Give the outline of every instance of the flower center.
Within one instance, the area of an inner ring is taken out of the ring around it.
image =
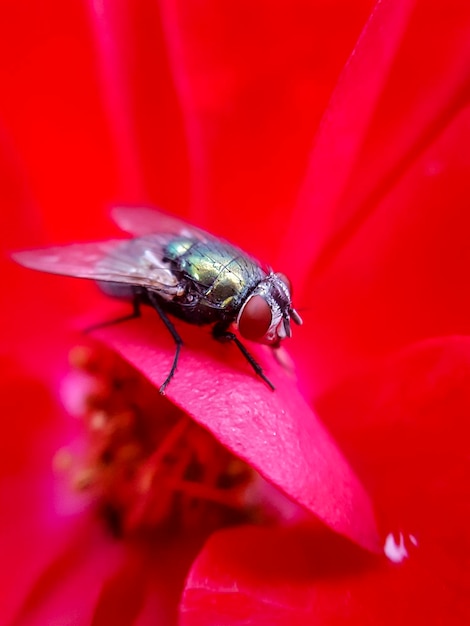
[[[250,467],[221,446],[211,433],[195,423],[191,418],[164,398],[150,382],[117,355],[103,348],[80,347],[73,350],[71,357],[73,371],[66,387],[65,399],[84,424],[85,451],[79,455],[63,448],[56,454],[55,465],[70,474],[74,488],[92,496],[113,533],[120,536],[158,528],[187,529],[199,526],[208,531],[223,525],[244,521],[257,512],[248,503],[248,489],[257,475]],[[77,396],[78,388],[80,401],[74,403],[70,396]]]

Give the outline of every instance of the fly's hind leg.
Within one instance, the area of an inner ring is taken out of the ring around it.
[[[157,296],[151,292],[148,292],[148,297],[151,304],[160,317],[162,321],[171,335],[175,343],[175,353],[172,365],[170,371],[159,390],[162,395],[165,395],[165,390],[173,377],[176,371],[180,353],[183,342],[175,327],[162,308]]]
[[[134,296],[136,297],[132,300],[133,312],[127,315],[102,322],[87,327],[84,331],[87,334],[93,331],[106,327],[111,326],[135,319],[141,317],[141,311],[140,309],[141,301],[139,296]]]
[[[267,378],[258,362],[233,332],[228,331],[226,325],[222,323],[223,324],[216,324],[213,328],[212,332],[215,339],[219,341],[233,341],[258,376],[274,391],[275,388],[271,381]]]

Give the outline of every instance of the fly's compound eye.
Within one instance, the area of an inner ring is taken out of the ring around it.
[[[245,338],[254,341],[259,341],[265,336],[269,329],[272,321],[272,312],[270,306],[262,296],[258,295],[254,295],[248,299],[241,311],[238,321],[238,327],[241,335]]]
[[[288,277],[284,274],[279,272],[276,273],[277,278],[278,278],[286,285],[290,295],[292,296],[292,286],[291,282]]]

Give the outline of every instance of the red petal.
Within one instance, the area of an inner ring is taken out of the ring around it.
[[[107,220],[103,208],[116,193],[120,182],[115,171],[113,149],[106,127],[106,121],[100,100],[101,96],[96,69],[96,56],[82,0],[72,0],[66,4],[56,0],[45,0],[39,3],[20,0],[7,6],[0,25],[0,117],[10,143],[20,165],[23,185],[27,185],[29,194],[41,208],[41,217],[50,233],[50,240],[96,236]]]
[[[416,0],[412,2],[383,2],[378,4],[344,71],[333,98],[312,156],[311,170],[307,179],[302,203],[292,224],[293,238],[286,252],[303,242],[304,268],[310,268],[312,259],[317,257],[322,245],[328,248],[316,262],[315,272],[321,271],[319,266],[329,264],[372,214],[378,211],[379,204],[423,152],[431,146],[460,113],[467,101],[467,69],[470,56],[470,8],[457,1],[444,22],[438,3],[430,12],[428,3]],[[433,36],[438,33],[442,44],[437,49],[433,44]]]
[[[314,513],[332,528],[371,550],[377,547],[375,525],[369,500],[350,468],[317,418],[302,398],[294,382],[288,378],[267,351],[258,350],[254,353],[263,365],[267,375],[277,387],[274,393],[253,373],[234,345],[220,345],[209,337],[209,331],[181,324],[180,330],[185,341],[176,375],[168,387],[168,396],[192,416],[200,424],[208,428],[220,442],[246,461],[298,503]],[[156,385],[160,386],[168,374],[174,354],[174,343],[154,314],[149,314],[145,319],[100,330],[97,335],[129,361]]]
[[[133,624],[137,626],[155,626],[156,623],[169,626],[177,623],[177,611],[185,579],[190,566],[200,549],[200,539],[196,537],[180,536],[176,537],[164,537],[159,541],[152,544],[148,542],[142,546],[138,546],[145,554],[143,570],[145,570],[145,601],[138,616]],[[97,626],[104,624],[119,624],[115,620],[103,619],[103,621],[97,621]],[[110,594],[109,600],[111,605],[116,605],[116,596]],[[140,574],[136,572],[135,580],[139,580]],[[124,597],[128,593],[124,588],[123,593]],[[131,582],[130,588],[136,584]]]
[[[323,246],[332,244],[335,236],[351,216],[346,212],[344,199],[345,189],[350,183],[355,166],[361,155],[362,145],[373,121],[373,117],[397,55],[412,12],[413,2],[383,2],[377,4],[342,74],[331,99],[311,153],[309,168],[297,209],[293,213],[284,243],[284,262],[287,269],[292,264],[299,283],[303,283]],[[294,264],[291,258],[291,252],[294,248],[298,252]],[[378,182],[373,179],[367,181],[369,186]]]
[[[77,523],[72,517],[62,517],[56,510],[67,503],[59,502],[53,484],[52,458],[59,446],[63,444],[64,425],[59,422],[57,411],[47,391],[37,380],[27,377],[13,361],[0,361],[0,413],[2,417],[2,431],[0,457],[0,551],[3,565],[0,569],[0,588],[2,592],[2,601],[0,605],[0,623],[7,623],[14,612],[20,613],[28,591],[42,584],[38,582],[49,569],[49,564],[57,558],[60,567],[64,567],[70,544],[77,535]]]
[[[188,207],[189,181],[186,137],[178,90],[179,77],[167,48],[168,40],[159,5],[151,0],[144,0],[138,3],[130,1],[116,2],[106,0],[99,3],[88,0],[89,12],[97,46],[102,93],[107,115],[107,121],[112,133],[122,186],[122,192],[127,202],[149,202],[148,198],[168,210],[184,212]]]
[[[339,615],[343,609],[334,593],[335,584],[349,583],[364,570],[375,567],[380,559],[364,554],[357,548],[336,537],[307,528],[274,529],[245,527],[219,532],[212,536],[195,562],[188,576],[180,608],[180,626],[240,626],[248,623],[254,626],[269,624],[280,626],[308,626],[312,624],[335,623],[321,619],[336,608]]]
[[[117,566],[122,557],[120,546],[110,541],[99,532],[94,518],[83,519],[78,531],[70,523],[64,525],[59,536],[67,538],[59,551],[56,545],[57,541],[53,540],[48,553],[49,559],[42,570],[38,571],[25,598],[15,616],[14,626],[38,626],[55,623],[81,625],[85,626],[91,623],[94,610],[103,582]],[[50,538],[43,534],[41,540],[46,541]]]
[[[470,553],[470,508],[468,504],[470,493],[468,444],[470,425],[467,416],[470,410],[470,338],[460,337],[427,341],[408,350],[377,371],[347,383],[319,402],[319,410],[357,467],[381,512],[383,533],[401,530],[417,535],[421,544],[428,543],[427,549],[438,539],[446,542],[456,541],[454,558],[457,564]]]
[[[408,343],[429,336],[470,332],[470,295],[466,287],[470,266],[470,250],[466,235],[470,227],[468,207],[469,193],[467,172],[470,165],[467,148],[470,113],[466,110],[454,120],[429,150],[425,152],[380,206],[380,212],[375,215],[337,259],[335,264],[319,281],[312,281],[306,298],[312,308],[304,315],[306,324],[302,329],[303,339],[315,347],[309,367],[313,366],[323,376],[325,384],[336,381],[355,368]]]
[[[296,295],[299,308],[306,307],[302,344],[298,341],[296,354],[307,372],[316,374],[315,384],[332,385],[359,366],[368,365],[373,358],[427,336],[470,331],[470,296],[466,286],[470,263],[466,234],[469,229],[468,151],[470,120],[467,104],[467,69],[470,58],[470,13],[468,4],[455,2],[451,11],[437,3],[430,12],[428,2],[381,3],[345,73],[312,163],[312,175],[299,216],[293,218],[292,231],[296,254],[292,255],[292,245],[285,250],[285,272],[291,264],[305,272],[304,292]],[[368,119],[363,120],[362,104],[373,94],[376,102]],[[315,266],[321,244],[329,247],[319,266]],[[413,8],[403,33],[403,21],[411,4]],[[303,349],[306,342],[316,349],[307,354]],[[390,13],[401,15],[403,19],[390,19]],[[437,37],[442,44],[436,48],[433,43]],[[383,56],[390,46],[392,57]]]
[[[99,626],[103,624],[111,624],[115,626],[126,626],[133,624],[143,605],[146,592],[147,565],[145,561],[144,553],[140,551],[132,551],[126,558],[120,568],[115,571],[104,583],[101,588],[96,608],[91,622],[92,626]]]
[[[400,563],[365,555],[333,537],[321,536],[310,529],[236,529],[213,535],[190,571],[182,605],[182,625],[189,626],[223,623],[229,626],[249,622],[253,624],[384,624],[467,624],[470,619],[470,581],[469,576],[470,532],[470,458],[468,454],[470,399],[470,339],[457,338],[439,341],[416,347],[382,369],[342,387],[322,402],[322,413],[326,413],[336,434],[357,458],[364,478],[380,504],[384,533],[394,532],[396,544],[403,538],[406,551]]]
[[[470,548],[470,458],[468,454],[470,399],[470,337],[455,337],[426,342],[408,350],[376,372],[356,380],[338,389],[321,403],[321,412],[353,458],[380,511],[381,525],[384,534],[393,533],[397,544],[403,535],[409,556],[400,567],[395,566],[377,588],[377,613],[381,610],[380,602],[392,594],[402,598],[401,611],[410,610],[410,622],[420,610],[423,623],[467,623],[470,618],[470,579],[468,575]],[[356,611],[360,609],[358,596]]]
[[[204,227],[209,227],[272,261],[286,220],[286,210],[295,201],[306,164],[310,144],[329,94],[372,5],[370,1],[350,3],[339,0],[322,3],[296,1],[275,3],[210,1],[202,2],[161,2],[163,21],[175,78],[179,91],[186,124],[189,155],[192,171],[192,213]]]

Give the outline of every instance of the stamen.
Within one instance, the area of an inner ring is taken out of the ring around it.
[[[184,414],[182,417],[167,434],[154,453],[149,457],[148,464],[152,470],[151,480],[155,477],[166,455],[170,453],[180,439],[190,426],[191,422],[190,418]]]
[[[84,401],[80,403],[85,431],[85,452],[80,458],[69,450],[59,450],[54,461],[54,468],[70,475],[70,482],[75,490],[92,494],[113,534],[132,534],[162,527],[177,528],[212,527],[259,516],[253,512],[252,497],[248,492],[256,475],[252,469],[219,444],[215,438],[167,400],[143,376],[114,354],[104,349],[82,347],[74,350],[70,360],[74,368],[87,377]]]
[[[240,489],[218,489],[207,485],[189,481],[182,480],[180,481],[165,481],[164,485],[170,487],[172,491],[178,491],[183,493],[193,499],[198,498],[210,502],[236,509],[240,509],[243,507],[242,492]]]

